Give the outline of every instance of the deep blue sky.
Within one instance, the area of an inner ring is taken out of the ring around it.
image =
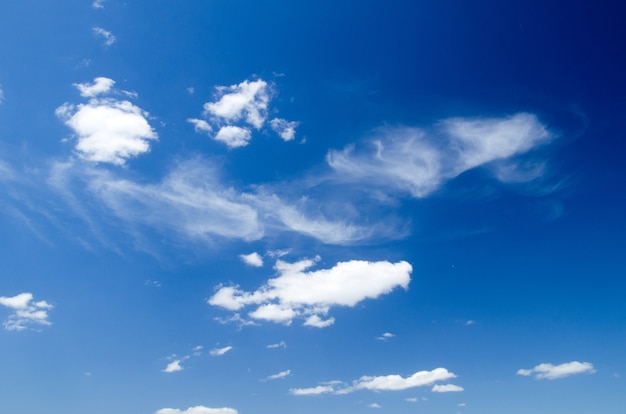
[[[25,0],[0,6],[0,337],[0,411],[8,413],[174,414],[375,413],[621,413],[626,365],[625,169],[626,79],[624,11],[619,2],[497,1],[322,1],[312,2],[215,0],[161,1],[76,0],[60,2]]]

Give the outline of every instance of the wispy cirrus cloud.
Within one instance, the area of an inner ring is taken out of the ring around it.
[[[337,174],[332,179],[339,182],[360,183],[390,191],[399,191],[417,198],[423,198],[431,194],[448,181],[474,168],[488,166],[496,170],[495,177],[505,182],[517,182],[537,178],[543,170],[536,163],[532,166],[512,161],[512,159],[554,139],[554,135],[532,113],[519,113],[508,117],[496,118],[451,118],[440,121],[433,129],[410,128],[380,128],[375,139],[370,141],[371,150],[358,152],[355,146],[348,146],[343,151],[330,150],[326,161]]]
[[[231,346],[228,346],[220,348],[215,348],[209,351],[209,354],[212,356],[221,356],[232,350],[234,348]]]
[[[48,326],[52,324],[48,318],[48,313],[54,306],[45,301],[34,301],[33,293],[26,292],[10,297],[0,296],[0,305],[10,309],[13,313],[6,319],[3,325],[6,330],[13,331],[22,331],[33,325],[41,325]]]
[[[456,375],[444,368],[437,368],[430,371],[419,371],[407,377],[395,374],[383,376],[364,376],[356,380],[349,384],[339,381],[326,382],[310,388],[295,388],[290,390],[290,394],[297,395],[339,394],[346,394],[361,390],[380,391],[399,391],[417,387],[428,386],[440,381],[444,381],[456,377]],[[441,392],[434,389],[442,390],[451,387],[448,385],[433,388],[433,392]]]
[[[111,32],[100,27],[94,27],[92,30],[95,35],[103,39],[103,43],[105,47],[108,47],[114,44],[117,40],[115,36]]]
[[[341,262],[329,269],[306,271],[316,263],[317,259],[313,260],[308,259],[293,263],[278,260],[274,267],[278,274],[276,278],[269,279],[263,286],[253,292],[242,291],[238,286],[218,286],[215,294],[208,300],[209,304],[233,311],[238,311],[249,306],[256,307],[248,315],[254,319],[289,324],[296,318],[305,318],[304,325],[321,328],[329,326],[334,322],[334,318],[325,318],[331,307],[340,306],[352,307],[366,299],[374,299],[389,293],[397,287],[408,288],[412,266],[406,262],[391,263],[386,261],[377,262],[357,261]]]
[[[157,410],[154,414],[238,414],[238,411],[235,409],[227,407],[217,408],[212,408],[204,406],[194,406],[184,410],[169,408],[165,408]]]
[[[542,363],[530,369],[521,369],[517,371],[517,375],[528,376],[533,376],[537,379],[546,379],[553,380],[579,374],[594,374],[596,371],[592,363],[586,362],[572,361],[558,365],[554,365],[550,363]]]
[[[291,370],[284,370],[286,371],[282,371],[276,374],[271,375],[261,380],[264,381],[268,381],[280,379],[284,379],[285,378],[291,374]]]

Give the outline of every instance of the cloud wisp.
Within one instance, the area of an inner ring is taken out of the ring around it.
[[[0,305],[10,309],[13,313],[4,321],[3,325],[6,330],[11,331],[22,331],[33,325],[41,325],[48,326],[52,324],[49,320],[48,310],[54,309],[52,305],[45,301],[34,301],[34,296],[30,292],[25,292],[12,297],[0,296]]]
[[[94,34],[99,37],[103,39],[103,43],[105,47],[108,47],[114,44],[117,40],[115,36],[111,32],[100,27],[94,27],[93,30]]]
[[[235,312],[250,306],[257,308],[247,314],[253,319],[269,321],[289,325],[295,318],[305,318],[304,325],[321,328],[333,325],[334,319],[326,317],[331,308],[337,306],[353,307],[365,299],[374,299],[389,293],[397,287],[408,288],[412,266],[406,262],[391,263],[386,261],[372,262],[354,260],[338,263],[330,269],[314,270],[306,270],[315,265],[318,258],[289,263],[278,260],[274,267],[279,276],[268,280],[262,287],[253,292],[242,291],[238,286],[218,286],[216,293],[207,301],[211,305]]]
[[[552,380],[580,374],[592,374],[596,372],[592,363],[586,362],[572,361],[558,365],[554,365],[550,363],[542,363],[530,369],[521,369],[517,371],[517,375],[526,376],[533,376],[537,379],[547,379]]]
[[[227,407],[217,408],[212,408],[204,406],[194,406],[189,408],[185,410],[169,408],[165,408],[157,410],[154,414],[238,414],[238,411],[235,409]]]
[[[291,394],[295,395],[346,394],[361,390],[379,391],[399,391],[417,387],[428,386],[440,381],[444,381],[456,377],[456,375],[444,368],[437,368],[430,371],[419,371],[407,377],[395,374],[383,376],[363,376],[357,380],[353,381],[351,385],[338,381],[326,382],[310,388],[295,388],[290,390]],[[439,389],[444,389],[457,386],[445,385],[440,387],[444,387]],[[435,392],[442,392],[435,390],[437,384],[433,390]]]
[[[452,118],[441,121],[432,131],[418,128],[383,128],[378,131],[378,137],[371,141],[372,150],[358,152],[354,146],[348,146],[343,151],[331,150],[327,155],[327,162],[336,174],[332,179],[339,182],[358,183],[381,188],[385,191],[407,193],[416,198],[427,197],[448,181],[472,169],[479,167],[490,167],[496,170],[495,177],[505,182],[530,180],[538,177],[541,171],[532,168],[528,174],[524,174],[512,159],[552,140],[554,136],[533,114],[519,113],[512,116],[500,118]]]

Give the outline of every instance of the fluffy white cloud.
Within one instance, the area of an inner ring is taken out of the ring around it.
[[[209,351],[209,354],[212,356],[221,356],[232,350],[234,348],[231,346],[225,346],[227,347],[217,348],[213,349]]]
[[[228,125],[220,128],[218,132],[215,136],[215,140],[225,143],[228,147],[232,148],[236,148],[246,146],[249,142],[251,138],[251,131],[247,128],[235,126]]]
[[[193,125],[196,132],[201,132],[208,133],[212,132],[212,128],[208,123],[207,121],[200,119],[194,118],[190,118],[186,120]]]
[[[335,391],[332,385],[319,385],[315,387],[305,388],[299,388],[291,389],[290,392],[293,395],[303,396],[308,395],[316,395],[328,393],[332,393]]]
[[[290,375],[291,374],[291,370],[285,370],[273,375],[266,377],[266,380],[271,380],[282,379]]]
[[[434,384],[436,382],[446,380],[457,376],[444,368],[437,368],[430,371],[419,371],[408,377],[403,377],[399,375],[375,376],[364,376],[357,380],[353,381],[352,385],[348,385],[340,381],[335,381],[321,384],[315,387],[295,389],[291,389],[290,393],[294,395],[313,395],[326,393],[341,394],[348,394],[359,390],[384,391],[397,391]],[[446,388],[457,387],[452,385],[447,385],[436,388],[439,390],[446,390]],[[434,392],[447,392],[445,391],[437,391],[433,388]],[[453,391],[451,388],[446,391]]]
[[[263,259],[259,253],[255,252],[246,255],[242,254],[239,256],[245,264],[255,267],[262,267],[263,265]]]
[[[215,102],[207,102],[204,106],[205,113],[228,122],[235,122],[243,119],[249,124],[258,129],[262,127],[267,116],[267,108],[270,100],[270,96],[267,83],[260,79],[255,81],[250,81],[246,80],[236,85],[216,87],[219,99]]]
[[[284,119],[279,118],[275,118],[270,121],[270,125],[273,130],[285,141],[292,141],[295,137],[295,129],[299,124],[299,122],[292,121],[288,121]]]
[[[100,27],[94,27],[93,30],[94,34],[95,34],[100,37],[103,38],[104,44],[107,47],[112,45],[116,42],[116,38],[111,32],[104,29]]]
[[[94,97],[98,95],[103,94],[110,92],[115,83],[116,82],[112,79],[104,77],[95,77],[93,83],[81,83],[73,84],[79,91],[81,96],[86,97]]]
[[[310,326],[320,328],[324,328],[334,324],[335,320],[336,319],[332,317],[325,320],[321,318],[316,314],[309,316],[305,321],[303,325],[306,326]]]
[[[274,267],[278,274],[277,278],[269,279],[264,286],[253,292],[242,291],[236,286],[220,286],[215,294],[207,302],[212,305],[235,311],[251,305],[258,307],[248,315],[253,318],[288,324],[296,317],[305,317],[309,325],[318,327],[329,326],[334,319],[323,321],[318,315],[325,315],[332,306],[345,306],[352,307],[366,299],[374,299],[399,287],[407,289],[410,281],[411,265],[406,262],[391,263],[386,261],[375,262],[359,261],[340,262],[329,269],[306,271],[315,264],[316,260],[304,260],[294,263],[289,263],[279,260]]]
[[[554,136],[540,122],[535,115],[527,113],[519,113],[510,117],[478,119],[456,118],[447,119],[439,123],[433,132],[417,128],[384,128],[379,130],[379,137],[372,141],[374,151],[357,153],[354,146],[347,147],[342,151],[330,151],[327,156],[327,162],[337,173],[336,180],[346,182],[365,182],[371,185],[408,192],[413,196],[420,198],[429,195],[447,181],[471,169],[497,162],[501,162],[525,153],[538,146],[551,140]],[[504,179],[514,176],[515,164],[509,162],[507,171],[501,168],[498,177]],[[538,174],[516,174],[518,182],[524,176],[528,179],[537,178]]]
[[[375,376],[364,376],[354,383],[353,388],[355,390],[364,389],[378,391],[394,391],[401,390],[433,384],[434,382],[441,381],[456,377],[456,375],[443,368],[437,368],[431,371],[419,371],[408,377],[403,377],[399,375]]]
[[[93,98],[86,104],[74,105],[67,103],[57,108],[56,113],[75,134],[77,138],[76,151],[81,158],[95,162],[105,162],[123,166],[127,159],[149,152],[150,141],[157,139],[157,135],[147,121],[148,114],[140,108],[128,101],[105,98]],[[113,80],[106,78],[96,78],[93,84],[75,84],[83,96],[89,97],[104,93],[109,92],[114,84]]]
[[[443,385],[437,384],[432,387],[432,392],[442,393],[451,392],[458,392],[465,391],[463,387],[452,384],[445,384]]]
[[[185,410],[166,408],[161,409],[155,412],[155,414],[238,414],[238,411],[232,408],[225,407],[219,408],[211,408],[203,406],[194,406],[196,407],[191,407]]]
[[[50,326],[51,322],[48,319],[48,311],[54,307],[45,301],[40,301],[34,302],[32,293],[25,292],[12,297],[0,296],[0,305],[11,309],[13,312],[5,321],[3,325],[6,330],[13,331],[18,331],[25,330],[28,326],[33,324]]]
[[[550,363],[543,363],[538,365],[531,369],[521,369],[517,371],[517,375],[528,376],[534,375],[538,379],[550,379],[550,380],[567,377],[573,375],[586,373],[587,374],[592,374],[596,372],[592,364],[588,362],[583,362],[573,361],[558,365],[554,365]]]
[[[180,364],[182,360],[175,360],[171,362],[163,369],[163,372],[170,373],[181,371],[184,369]]]

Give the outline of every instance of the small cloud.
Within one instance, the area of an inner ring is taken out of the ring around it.
[[[287,346],[287,345],[284,341],[280,341],[282,342],[267,345],[266,347],[269,349],[284,348],[288,347]]]
[[[180,364],[182,360],[175,360],[171,362],[161,371],[167,373],[171,373],[181,371],[184,369]]]
[[[474,320],[467,320],[465,323],[466,326],[470,326],[475,324],[477,322]]]
[[[216,348],[209,351],[209,354],[212,356],[221,356],[233,349],[233,347],[231,346],[225,346],[227,347],[220,348]]]
[[[187,121],[193,125],[196,132],[201,133],[203,132],[208,134],[208,133],[212,132],[212,128],[208,123],[207,121],[201,119],[193,118],[188,118]]]
[[[33,297],[32,293],[27,292],[11,297],[0,296],[0,305],[11,309],[13,312],[5,321],[3,325],[6,330],[13,331],[20,331],[24,330],[31,325],[43,325],[48,326],[52,324],[48,319],[48,310],[53,309],[53,306],[45,301],[41,301],[33,302]]]
[[[161,282],[155,280],[151,280],[149,279],[143,284],[147,286],[158,287],[162,287]]]
[[[93,83],[77,83],[73,84],[79,91],[81,96],[86,97],[94,97],[98,95],[108,93],[112,88],[115,83],[116,82],[112,79],[104,77],[95,77]]]
[[[247,128],[243,128],[241,127],[228,125],[221,127],[217,134],[215,136],[215,140],[222,142],[231,148],[236,148],[240,147],[247,146],[251,138],[251,131]]]
[[[273,130],[285,141],[292,141],[295,137],[295,129],[299,124],[299,122],[292,121],[288,121],[284,119],[279,118],[275,118],[270,121],[270,125]]]
[[[588,362],[583,362],[574,361],[557,365],[555,365],[548,363],[543,363],[538,365],[531,369],[521,369],[517,371],[517,375],[528,376],[534,375],[536,379],[548,379],[552,380],[556,379],[584,373],[588,374],[592,374],[596,372],[592,364]]]
[[[466,405],[466,403],[460,403],[456,405],[460,407],[465,407]]]
[[[95,9],[104,9],[104,4],[106,0],[94,0],[92,4],[92,7]]]
[[[332,393],[335,391],[333,387],[329,385],[317,385],[319,386],[308,388],[300,388],[290,389],[290,393],[293,395],[301,396],[316,395],[328,393]]]
[[[153,414],[238,414],[238,411],[232,408],[227,407],[217,408],[213,408],[202,406],[194,406],[196,407],[191,407],[186,410],[175,409],[169,408],[164,408],[157,411]]]
[[[186,91],[191,95],[193,95],[195,92],[195,88],[193,87],[190,87],[186,88]]]
[[[433,392],[441,393],[452,392],[458,392],[465,391],[463,387],[452,384],[450,384],[440,385],[438,384],[433,386],[432,391]]]
[[[271,375],[265,378],[265,380],[271,380],[282,379],[290,375],[291,374],[291,370],[285,370],[273,375]]]
[[[382,408],[382,406],[376,403],[372,403],[368,405],[368,407],[377,409]]]
[[[111,32],[104,29],[100,27],[94,27],[93,30],[94,34],[104,39],[104,46],[108,47],[112,45],[116,42],[116,38]]]
[[[239,256],[245,264],[255,267],[262,267],[263,265],[263,260],[260,254],[256,252],[255,252],[245,255],[243,254],[239,255]]]
[[[413,403],[418,402],[418,398],[416,397],[408,397],[410,398],[405,398],[405,401]]]
[[[256,81],[250,81],[246,80],[236,85],[217,87],[219,99],[215,102],[207,102],[204,106],[205,113],[215,117],[222,121],[230,122],[236,122],[243,119],[244,121],[257,129],[262,127],[265,121],[267,114],[267,109],[270,99],[270,95],[268,89],[268,84],[260,79]]]
[[[4,99],[4,95],[3,93],[2,86],[0,83],[0,103],[2,103]]]
[[[321,319],[318,315],[310,315],[305,321],[303,325],[308,326],[320,328],[324,328],[333,325],[336,319],[332,317],[325,320]]]
[[[396,336],[392,333],[386,332],[376,338],[376,339],[384,341],[392,338]]]

